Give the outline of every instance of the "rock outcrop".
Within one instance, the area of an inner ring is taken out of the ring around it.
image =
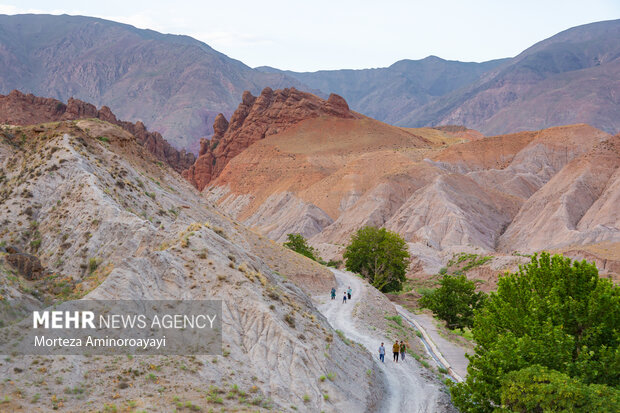
[[[17,270],[18,273],[29,280],[34,280],[40,278],[44,273],[44,269],[40,261],[36,256],[25,253],[17,252],[6,255],[6,260],[9,265]]]
[[[134,135],[139,143],[161,160],[172,166],[177,172],[181,172],[194,163],[195,157],[192,153],[188,153],[184,150],[179,151],[174,148],[157,132],[149,132],[141,121],[135,123],[119,120],[116,117],[108,107],[104,106],[99,110],[91,104],[71,97],[66,104],[58,100],[51,98],[38,97],[31,94],[25,94],[15,89],[7,95],[0,95],[0,123],[16,125],[27,125],[65,120],[74,120],[88,118],[97,118],[119,126]]]
[[[270,88],[265,88],[257,98],[246,90],[243,94],[241,103],[228,122],[221,113],[217,116],[214,123],[214,134],[211,140],[201,139],[199,156],[194,165],[187,170],[182,175],[200,190],[220,174],[229,161],[255,142],[264,138],[284,131],[301,121],[322,116],[327,116],[346,119],[356,117],[342,97],[332,94],[325,100],[309,93],[301,92],[294,88],[289,88],[275,91]]]

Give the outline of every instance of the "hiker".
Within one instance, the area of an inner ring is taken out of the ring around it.
[[[385,354],[385,350],[384,343],[382,342],[379,348],[379,357],[381,361],[382,362],[384,363]]]
[[[343,303],[346,303],[347,299],[347,297],[346,290],[343,294]]]
[[[397,364],[398,362],[400,347],[398,341],[397,340],[393,346],[393,359]]]
[[[347,295],[349,300],[351,299],[351,295],[352,291],[351,287],[349,286],[347,290]]]
[[[406,346],[405,344],[401,339],[400,344],[400,355],[401,361],[403,361],[405,360]]]
[[[331,290],[331,299],[334,300],[335,300],[336,294],[336,289],[333,287]]]

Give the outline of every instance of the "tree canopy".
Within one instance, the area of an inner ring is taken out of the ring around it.
[[[476,287],[474,282],[467,279],[465,275],[456,275],[456,276],[445,274],[440,281],[440,287],[420,300],[420,305],[429,309],[435,313],[439,318],[446,321],[448,328],[459,328],[472,327],[474,318],[474,310],[480,308],[484,301],[485,293],[475,291]]]
[[[611,394],[620,383],[620,288],[612,284],[610,280],[599,278],[596,265],[585,262],[574,262],[561,256],[542,253],[539,258],[536,254],[529,264],[520,268],[518,272],[500,277],[497,291],[492,293],[482,309],[476,313],[472,331],[476,344],[475,353],[470,359],[466,381],[453,386],[451,391],[455,405],[463,412],[492,412],[504,403],[503,409],[519,411],[546,411],[544,397],[563,397],[575,403],[565,410],[579,411],[591,409],[595,412],[596,394]],[[518,404],[519,392],[529,396],[525,410]],[[563,380],[566,386],[552,396],[548,393]],[[531,379],[536,375],[545,379],[536,381]]]
[[[302,235],[298,233],[289,233],[287,236],[288,241],[283,244],[286,247],[294,251],[311,259],[316,261],[321,260],[316,250],[308,244],[306,239]]]
[[[562,411],[591,413],[598,412],[618,413],[620,406],[620,390],[614,387],[598,384],[585,384],[562,373],[538,365],[534,365],[517,371],[513,371],[506,375],[501,385],[501,402],[504,411],[515,412],[543,412]]]
[[[347,270],[361,274],[374,286],[383,292],[398,291],[402,289],[402,285],[406,278],[405,276],[409,263],[409,255],[406,243],[399,235],[384,228],[379,229],[371,226],[367,226],[357,231],[353,236],[343,255]]]

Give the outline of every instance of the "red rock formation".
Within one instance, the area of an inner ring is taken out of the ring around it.
[[[63,120],[71,120],[87,118],[98,118],[98,113],[97,108],[93,105],[89,103],[73,98],[69,98],[65,112],[62,117]]]
[[[265,88],[257,98],[247,91],[243,93],[242,101],[228,123],[221,113],[216,118],[214,124],[214,134],[211,140],[202,139],[199,156],[194,165],[183,173],[184,177],[201,190],[213,179],[220,174],[229,161],[255,142],[269,136],[282,132],[291,126],[301,121],[322,116],[329,116],[343,118],[355,118],[354,113],[350,111],[346,101],[340,96],[333,94],[326,100],[311,94],[299,91],[294,88],[273,91],[271,88]]]
[[[20,125],[26,125],[65,120],[73,120],[85,118],[98,118],[121,127],[135,136],[138,142],[144,146],[159,159],[166,162],[179,173],[194,164],[195,157],[192,153],[188,153],[184,150],[179,151],[174,148],[157,132],[149,132],[141,121],[134,123],[118,120],[109,107],[103,106],[99,111],[94,105],[71,97],[66,105],[58,100],[50,98],[44,98],[14,90],[5,96],[0,95],[0,123]]]

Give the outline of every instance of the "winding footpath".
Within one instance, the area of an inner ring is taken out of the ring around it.
[[[318,304],[318,308],[326,317],[334,329],[340,330],[349,339],[361,344],[372,354],[375,361],[385,376],[385,388],[386,393],[379,411],[384,412],[438,412],[447,411],[446,404],[446,395],[443,389],[436,381],[424,377],[424,368],[411,357],[402,362],[396,363],[392,361],[392,343],[378,331],[367,331],[357,325],[353,312],[355,305],[366,297],[368,293],[369,286],[359,278],[349,273],[338,270],[332,270],[338,283],[336,299],[332,301],[328,295],[314,297]],[[353,291],[352,297],[346,304],[342,304],[342,293],[349,285]],[[385,363],[380,362],[378,356],[378,349],[381,342],[385,343],[386,352]]]

